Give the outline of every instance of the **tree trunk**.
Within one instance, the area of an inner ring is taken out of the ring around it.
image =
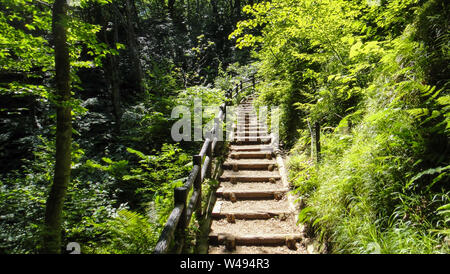
[[[46,204],[45,223],[43,237],[43,253],[61,253],[61,237],[62,211],[68,185],[70,181],[72,128],[71,119],[70,94],[70,69],[69,48],[67,42],[67,11],[68,5],[66,0],[55,0],[53,7],[52,28],[55,50],[56,89],[57,107],[56,149],[54,178]]]
[[[109,54],[104,61],[104,76],[111,96],[111,100],[113,109],[112,113],[115,119],[116,125],[116,129],[120,131],[120,125],[122,113],[121,108],[120,82],[119,71],[119,59],[117,55]],[[118,31],[119,26],[117,21],[117,17],[113,15],[112,36],[112,43],[108,37],[108,22],[107,18],[109,13],[105,14],[104,10],[100,9],[101,18],[101,22],[104,27],[103,36],[104,42],[110,46],[110,47],[115,48],[115,45],[119,42]]]
[[[316,158],[316,162],[320,162],[321,158],[321,154],[320,137],[320,126],[318,122],[315,122],[314,126],[315,128],[314,133],[315,131],[315,148]]]
[[[239,22],[241,18],[241,1],[239,0],[235,0],[235,22],[233,23],[237,24],[237,22]]]
[[[223,52],[224,44],[224,39],[223,31],[219,31],[218,26],[221,25],[221,17],[218,12],[218,1],[216,0],[211,0],[210,2],[212,15],[214,19],[214,23],[212,27],[212,31],[215,38],[216,47],[218,52]]]
[[[132,12],[132,4],[130,0],[127,0],[125,4],[126,12],[127,35],[128,45],[129,47],[132,66],[132,70],[133,75],[132,76],[135,81],[137,90],[139,95],[143,93],[143,83],[142,85],[143,76],[142,67],[140,61],[139,53],[136,36],[134,28],[134,24],[133,20],[134,16]]]
[[[175,24],[176,20],[175,4],[175,0],[168,0],[168,4],[167,5],[169,16],[173,23]]]
[[[181,11],[177,10],[176,3],[176,1],[174,0],[168,0],[168,5],[167,5],[169,16],[169,17],[172,21],[174,26],[175,26],[176,30],[180,32],[181,33],[185,33],[187,30],[185,25],[183,22],[183,15]]]
[[[111,92],[113,108],[113,113],[115,118],[117,129],[121,130],[120,129],[120,124],[122,113],[121,108],[120,83],[119,70],[118,72],[119,63],[117,55],[110,55],[110,59],[109,61],[111,72]],[[114,45],[118,42],[118,28],[117,19],[114,22],[114,37],[113,41]]]

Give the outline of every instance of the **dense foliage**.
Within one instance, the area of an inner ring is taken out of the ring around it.
[[[316,234],[329,248],[330,252],[355,253],[429,253],[449,252],[449,138],[450,128],[449,105],[450,45],[449,20],[450,13],[448,2],[439,0],[377,1],[304,0],[300,1],[274,0],[243,8],[254,18],[238,23],[238,27],[230,37],[236,39],[239,47],[253,47],[260,74],[265,80],[259,87],[259,100],[261,104],[279,105],[281,109],[281,136],[287,148],[292,148],[290,156],[290,176],[306,207],[300,212],[300,220],[312,226],[311,232]],[[312,126],[316,121],[321,125],[321,161],[316,165],[310,159]]]
[[[73,130],[71,180],[64,202],[63,219],[62,252],[69,242],[79,242],[83,253],[151,253],[173,205],[173,188],[183,184],[192,165],[191,155],[198,152],[200,142],[174,142],[171,138],[171,112],[174,106],[184,105],[193,110],[193,98],[201,98],[203,105],[218,106],[224,98],[225,90],[258,71],[258,104],[280,106],[280,135],[285,149],[290,149],[289,172],[303,207],[299,217],[331,253],[449,253],[450,236],[449,141],[450,127],[449,63],[450,59],[449,7],[445,0],[273,0],[269,1],[233,0],[72,0],[68,11],[67,28],[70,54]],[[46,202],[54,175],[57,98],[55,94],[55,42],[52,36],[52,7],[55,0],[1,0],[0,5],[0,253],[41,253],[43,224]],[[311,148],[314,123],[320,123],[322,148],[320,161],[316,162]],[[218,182],[204,183],[205,193]],[[213,116],[206,115],[203,124],[210,122]]]
[[[150,253],[173,206],[173,188],[180,185],[187,176],[192,164],[190,156],[198,152],[200,142],[174,143],[170,135],[172,107],[181,104],[190,105],[194,97],[202,99],[204,105],[219,106],[227,88],[234,84],[228,65],[237,62],[245,63],[249,56],[247,51],[237,51],[227,37],[232,32],[237,21],[245,17],[240,6],[254,1],[234,1],[202,0],[198,1],[150,0],[81,0],[69,1],[68,42],[70,50],[73,128],[71,182],[68,188],[63,211],[63,230],[61,251],[65,251],[68,242],[79,242],[82,252],[99,253]],[[52,12],[53,0],[4,0],[0,4],[0,253],[39,253],[42,247],[41,238],[46,201],[54,177],[56,117],[54,39],[52,35]],[[204,117],[205,125],[213,117]],[[213,89],[215,81],[222,85]]]

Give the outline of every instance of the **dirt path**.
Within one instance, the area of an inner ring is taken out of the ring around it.
[[[209,254],[227,254],[231,253],[252,254],[280,254],[307,253],[302,241],[304,237],[295,221],[295,214],[292,202],[288,197],[289,186],[282,179],[279,169],[278,163],[267,127],[256,120],[256,113],[253,107],[253,98],[249,99],[238,106],[237,125],[234,132],[234,139],[231,144],[229,155],[223,166],[225,171],[220,178],[220,186],[216,194],[218,198],[212,214],[213,219],[209,236]]]

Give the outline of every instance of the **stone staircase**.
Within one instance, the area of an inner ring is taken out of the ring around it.
[[[228,157],[223,165],[224,172],[220,178],[220,186],[216,193],[217,199],[212,214],[213,219],[209,236],[209,254],[245,253],[256,254],[271,254],[306,253],[304,246],[300,243],[303,239],[300,229],[296,224],[295,212],[291,201],[288,197],[289,186],[283,180],[279,170],[277,158],[273,152],[274,148],[271,143],[271,137],[267,131],[267,127],[262,121],[258,121],[252,98],[249,98],[237,107],[237,124],[233,131],[233,137]]]

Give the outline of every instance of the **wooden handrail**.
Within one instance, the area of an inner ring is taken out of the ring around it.
[[[183,239],[176,239],[177,236],[184,237],[184,232],[189,224],[194,212],[199,219],[203,214],[203,210],[201,206],[202,195],[201,188],[204,179],[211,178],[211,174],[213,158],[221,141],[215,136],[226,116],[226,108],[228,101],[233,99],[242,91],[250,87],[255,88],[256,82],[254,74],[250,80],[242,81],[232,89],[226,92],[226,101],[220,107],[219,113],[215,120],[213,128],[210,132],[213,139],[206,138],[198,155],[193,155],[193,167],[186,182],[183,186],[174,189],[174,207],[164,227],[157,243],[155,247],[154,254],[163,254],[168,253],[174,240],[181,245],[176,249],[182,251]],[[187,204],[188,194],[193,187],[193,192]],[[251,86],[243,87],[243,83],[252,82]]]
[[[170,244],[173,239],[175,230],[181,216],[181,212],[182,212],[184,208],[184,204],[180,204],[175,206],[170,215],[166,224],[163,229],[158,242],[155,248],[154,254],[158,254],[167,253],[167,250],[169,250]]]
[[[207,138],[204,143],[199,154],[202,158],[205,156],[211,141],[211,139],[209,138]]]

